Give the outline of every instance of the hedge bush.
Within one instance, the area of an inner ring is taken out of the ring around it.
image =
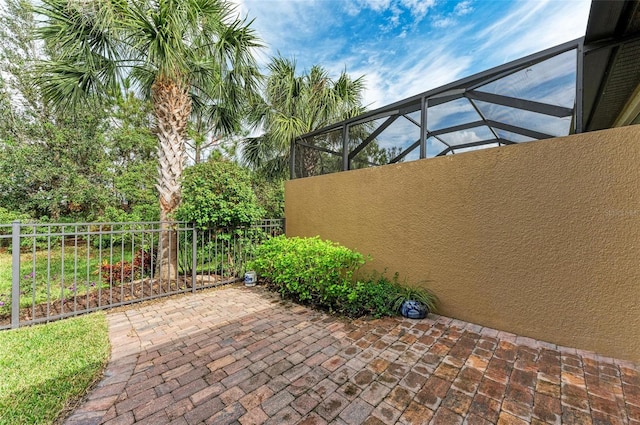
[[[392,280],[382,274],[374,273],[364,280],[354,280],[354,273],[366,262],[362,255],[336,243],[315,238],[304,238],[279,236],[268,240],[257,248],[256,258],[250,265],[266,282],[269,288],[280,293],[283,298],[353,317],[368,315],[378,317],[399,314],[395,304],[396,300],[402,296],[404,289],[397,281],[397,274]]]
[[[340,289],[332,287],[351,281],[354,272],[365,262],[362,255],[338,244],[316,238],[288,238],[283,235],[268,240],[256,249],[256,258],[252,265],[258,274],[266,278],[282,296],[297,301],[315,304],[324,304],[338,293]]]
[[[263,218],[264,213],[252,188],[249,173],[236,164],[228,161],[210,161],[197,164],[184,170],[182,185],[182,201],[176,212],[176,219],[183,221],[194,222],[199,228],[216,227],[235,227],[248,226]]]

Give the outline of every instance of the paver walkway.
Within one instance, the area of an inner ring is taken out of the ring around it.
[[[419,321],[397,318],[349,321],[282,301],[260,288],[235,286],[166,300],[108,314],[112,354],[105,377],[65,424],[224,424],[228,423],[253,424],[394,424],[543,424],[640,424],[640,365],[598,357],[591,353],[576,351],[438,316]]]

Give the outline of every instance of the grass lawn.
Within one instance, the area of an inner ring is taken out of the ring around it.
[[[105,314],[101,312],[41,325],[0,332],[0,425],[35,424],[53,424],[63,411],[85,394],[87,389],[100,377],[109,355],[109,344]]]
[[[85,246],[67,247],[64,253],[64,264],[62,252],[60,247],[52,247],[51,251],[43,250],[36,251],[34,256],[31,251],[21,254],[21,261],[20,274],[21,278],[20,287],[21,292],[20,303],[21,307],[31,306],[35,299],[36,304],[65,298],[83,294],[97,288],[97,286],[108,287],[108,283],[103,281],[99,272],[100,262],[109,261],[114,263],[123,259],[130,262],[133,256],[130,250],[122,251],[118,248],[111,256],[109,250],[103,250],[100,257],[98,249],[89,249]],[[0,253],[0,314],[10,314],[12,271],[12,255],[3,249]],[[47,279],[50,279],[50,288],[47,287]]]

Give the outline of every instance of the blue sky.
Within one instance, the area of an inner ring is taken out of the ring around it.
[[[366,86],[365,103],[373,109],[481,71],[584,35],[590,7],[590,0],[460,0],[456,1],[434,0],[235,0],[241,13],[255,20],[253,26],[268,47],[261,53],[261,62],[266,63],[270,56],[280,53],[284,57],[295,58],[300,72],[317,63],[323,66],[335,77],[345,68],[354,77],[365,75]]]

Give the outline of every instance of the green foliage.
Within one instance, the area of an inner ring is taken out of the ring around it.
[[[52,48],[51,59],[40,61],[38,79],[40,88],[47,99],[58,108],[74,108],[91,103],[99,102],[130,82],[149,95],[154,83],[168,83],[187,88],[196,110],[211,105],[208,115],[220,131],[232,130],[239,119],[237,112],[242,105],[247,91],[252,92],[257,84],[258,72],[257,65],[252,55],[260,42],[250,24],[239,17],[232,6],[225,1],[133,2],[109,1],[91,1],[77,4],[54,0],[47,0],[37,3],[36,12],[43,19],[37,29],[38,36]]]
[[[157,219],[159,208],[155,186],[157,173],[156,138],[151,132],[152,114],[150,103],[136,98],[129,89],[128,83],[124,85],[124,94],[118,89],[103,98],[101,107],[89,108],[78,107],[73,117],[66,111],[51,110],[43,100],[42,92],[34,83],[35,74],[33,63],[50,58],[50,46],[39,43],[34,38],[35,25],[33,11],[28,0],[7,0],[0,13],[0,205],[10,210],[28,214],[37,219],[47,216],[56,221],[89,221],[101,219],[107,206],[138,214],[145,220]]]
[[[316,238],[304,238],[279,236],[268,240],[256,249],[256,259],[248,266],[257,272],[260,277],[265,278],[270,288],[280,293],[282,297],[352,317],[368,315],[379,317],[399,314],[400,306],[405,299],[412,299],[423,302],[429,307],[430,311],[435,311],[436,297],[426,289],[409,286],[398,283],[398,273],[392,279],[375,272],[365,279],[354,280],[354,274],[365,261],[362,255],[338,244]]]
[[[243,158],[251,167],[270,179],[285,179],[288,175],[289,146],[293,138],[335,122],[352,117],[364,112],[365,108],[362,104],[362,94],[365,88],[363,76],[353,79],[344,70],[337,79],[331,78],[323,67],[315,65],[301,75],[296,75],[296,61],[279,56],[272,58],[268,66],[269,72],[265,85],[264,98],[256,97],[252,100],[250,120],[253,124],[264,129],[264,134],[259,137],[245,139],[242,143]]]
[[[0,225],[9,224],[16,220],[19,220],[24,223],[31,221],[30,215],[22,213],[8,210],[4,207],[0,207]],[[0,238],[0,247],[11,247],[11,238]],[[9,235],[13,232],[11,227],[0,227],[0,235]]]
[[[121,208],[111,206],[107,206],[104,211],[104,214],[100,216],[98,221],[103,222],[133,222],[156,221],[158,220],[159,208],[156,201],[150,205],[144,204],[135,206],[132,210],[128,212]]]
[[[252,189],[249,174],[235,163],[224,161],[208,161],[186,169],[183,174],[184,178],[182,184],[182,202],[176,212],[176,219],[183,221],[195,222],[199,228],[212,227],[237,227],[251,225],[264,216],[264,211],[258,204],[257,198]]]
[[[257,247],[264,240],[270,236],[259,228],[253,227],[231,229],[226,228],[220,229],[208,229],[198,230],[196,253],[196,274],[212,274],[227,277],[236,277],[241,276],[248,270],[247,265],[248,259],[253,258]],[[178,261],[179,269],[182,274],[191,274],[193,270],[193,237],[191,232],[182,232],[179,237]]]
[[[284,180],[269,180],[254,173],[252,175],[252,182],[253,188],[258,200],[259,205],[264,209],[266,218],[277,218],[284,217]]]
[[[259,275],[268,279],[270,285],[284,297],[300,302],[336,310],[343,310],[341,304],[349,295],[351,291],[351,283],[354,273],[365,261],[362,255],[338,244],[316,238],[304,238],[279,236],[268,240],[258,247],[256,251],[256,257],[251,266]]]
[[[102,117],[93,112],[88,112],[78,119],[58,117],[53,121],[26,123],[24,127],[13,129],[19,135],[13,140],[0,140],[0,202],[12,210],[25,212],[37,217],[45,215],[56,219],[63,215],[88,219],[95,218],[109,202],[109,193],[105,179],[108,168],[107,156],[103,148],[104,140],[101,133],[104,122]]]
[[[47,104],[55,109],[76,111],[93,105],[102,105],[115,93],[131,85],[153,102],[158,146],[159,177],[155,186],[159,191],[162,220],[169,220],[180,200],[182,165],[185,161],[186,128],[191,114],[199,117],[203,125],[196,130],[201,135],[231,135],[240,128],[247,99],[257,92],[260,75],[254,53],[261,44],[249,22],[239,17],[233,6],[225,1],[202,1],[198,0],[143,2],[96,0],[78,3],[55,0],[42,0],[35,9],[41,20],[37,28],[37,36],[51,48],[49,57],[37,61],[36,82]]]
[[[134,213],[128,213],[116,208],[108,207],[106,214],[100,221],[107,223],[98,227],[102,231],[107,233],[103,236],[90,238],[90,244],[95,248],[109,249],[113,247],[119,250],[122,247],[130,247],[136,245],[148,250],[157,245],[159,238],[159,233],[147,232],[148,226],[140,216]]]
[[[27,214],[19,212],[9,210],[5,208],[0,206],[0,224],[8,224],[16,220],[20,220],[22,222],[27,222],[31,220],[31,217]]]
[[[37,224],[46,224],[48,221],[48,217],[43,217],[38,220],[33,219],[29,215],[6,210],[5,208],[0,207],[0,224],[9,224],[15,220],[20,220],[22,225],[21,228],[22,235],[20,239],[20,244],[21,250],[37,249],[39,250],[60,245],[62,238],[61,236],[50,236],[49,233],[58,233],[62,231],[63,226],[41,226]],[[0,240],[0,247],[8,247],[7,252],[12,253],[12,240],[9,238],[4,238]],[[8,235],[12,234],[12,227],[8,226],[0,227],[0,235]],[[28,223],[30,226],[23,226]],[[26,234],[35,236],[26,236]]]
[[[0,333],[0,393],[0,424],[50,424],[59,423],[59,413],[82,397],[91,386],[99,378],[109,356],[109,344],[106,319],[102,312],[76,318],[72,318],[44,325],[38,325]]]
[[[436,295],[424,288],[413,285],[401,284],[398,281],[398,273],[394,277],[394,285],[396,288],[396,292],[392,298],[392,307],[393,311],[400,312],[403,302],[409,300],[417,301],[427,306],[430,312],[436,312],[436,305],[438,300]]]
[[[124,94],[119,93],[114,99],[114,104],[110,111],[114,118],[105,135],[106,147],[111,165],[108,176],[112,179],[111,185],[113,189],[114,202],[109,205],[131,215],[127,220],[113,220],[107,217],[114,211],[105,211],[105,217],[110,221],[155,221],[159,219],[159,208],[157,191],[155,187],[157,176],[157,139],[150,129],[153,121],[151,103],[137,98],[131,91]]]
[[[358,281],[355,286],[355,296],[352,295],[353,301],[349,304],[350,316],[360,316],[368,314],[378,317],[385,316],[391,316],[397,314],[399,311],[393,308],[392,301],[397,293],[397,286],[383,275],[374,272],[367,279]]]

